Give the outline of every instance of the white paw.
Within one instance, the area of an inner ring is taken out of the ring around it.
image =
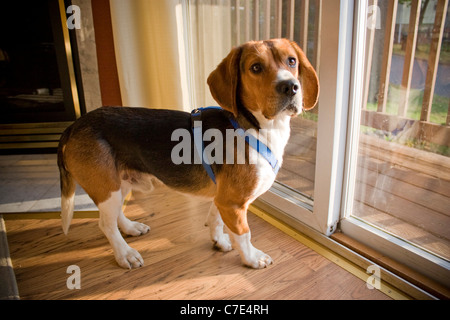
[[[128,246],[125,248],[118,253],[115,253],[115,256],[116,260],[120,267],[127,269],[138,268],[143,266],[144,265],[144,261],[139,252],[132,248]]]
[[[253,249],[251,254],[242,259],[244,264],[249,267],[257,269],[265,268],[273,263],[273,261],[271,257],[263,252],[257,249]]]
[[[222,233],[221,236],[217,236],[213,237],[214,246],[223,252],[227,252],[232,250],[232,247],[229,235],[227,234]]]
[[[120,229],[126,234],[132,236],[139,236],[147,233],[150,231],[150,227],[144,224],[143,223],[130,221],[129,220],[123,225],[122,225]]]

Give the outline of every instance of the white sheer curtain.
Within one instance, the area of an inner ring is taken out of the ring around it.
[[[209,74],[227,55],[231,49],[232,45],[231,34],[231,0],[194,0],[192,1],[183,1],[183,6],[186,11],[186,19],[188,30],[188,41],[189,52],[187,56],[189,61],[188,64],[191,67],[189,77],[194,107],[199,107],[218,104],[213,100],[206,82]]]
[[[210,95],[206,80],[209,74],[227,54],[231,48],[231,0],[167,0],[163,1],[147,0],[124,1],[120,0],[110,0],[114,39],[122,98],[124,105],[139,107],[178,109],[188,111],[197,107],[216,104]]]

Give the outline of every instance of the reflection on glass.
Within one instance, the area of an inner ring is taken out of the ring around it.
[[[365,100],[362,108],[356,188],[353,215],[450,261],[450,115],[450,22],[446,1],[437,0],[423,1],[400,1],[375,1],[379,13],[380,29],[368,28],[367,33]]]

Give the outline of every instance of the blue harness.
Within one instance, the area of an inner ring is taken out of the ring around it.
[[[264,158],[266,159],[271,166],[276,176],[280,168],[278,161],[275,156],[269,148],[269,147],[248,132],[246,134],[244,131],[233,117],[229,117],[230,122],[231,124],[239,135],[244,138],[244,140]],[[207,107],[195,109],[191,112],[191,117],[192,127],[194,138],[194,144],[198,155],[202,161],[202,164],[212,181],[216,184],[215,176],[210,163],[205,162],[203,155],[204,146],[202,137],[201,126],[199,121],[194,121],[198,118],[201,118],[201,112],[205,110],[217,109],[218,110],[224,110],[220,107],[216,106]]]

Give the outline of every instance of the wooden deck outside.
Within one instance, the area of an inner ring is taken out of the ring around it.
[[[359,149],[357,182],[353,214],[381,228],[450,260],[450,158],[432,153],[411,148],[375,137],[365,135],[361,135]],[[316,149],[315,122],[298,118],[292,121],[292,131],[291,142],[287,147],[283,165],[278,177],[279,181],[313,198],[314,194],[314,182]]]

